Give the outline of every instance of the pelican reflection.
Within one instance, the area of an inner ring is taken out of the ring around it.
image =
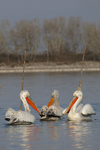
[[[88,139],[91,134],[91,130],[90,129],[88,125],[87,127],[87,122],[80,122],[68,121],[68,125],[67,128],[69,129],[68,133],[71,138],[71,140],[75,140],[73,141],[75,142],[73,146],[76,148],[82,149],[86,149],[86,142],[88,142]],[[88,145],[89,147],[89,144]]]
[[[6,131],[8,135],[9,139],[9,141],[14,141],[12,142],[14,143],[10,142],[11,147],[12,146],[15,146],[15,142],[17,146],[18,145],[19,145],[26,150],[28,150],[32,149],[32,147],[37,145],[38,144],[39,136],[37,135],[39,132],[39,127],[35,126],[37,125],[31,124],[33,125],[23,126],[25,125],[21,126],[22,125],[18,126],[9,126],[11,125],[7,126],[7,127]]]

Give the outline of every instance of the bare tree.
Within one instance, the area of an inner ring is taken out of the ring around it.
[[[0,52],[3,53],[9,53],[9,49],[8,46],[9,48],[8,43],[8,39],[9,25],[10,25],[8,21],[9,20],[2,20],[0,24]]]
[[[38,19],[35,19],[30,21],[24,20],[22,20],[16,23],[14,27],[10,30],[10,36],[11,42],[17,54],[21,54],[22,58],[22,62],[23,60],[23,56],[25,49],[26,51],[28,56],[29,54],[30,56],[30,57],[29,61],[33,59],[33,55],[36,56],[36,52],[39,45],[40,30],[39,23]]]
[[[84,22],[83,25],[83,32],[84,30],[83,34],[84,38],[83,37],[84,46],[91,35],[92,35],[92,37],[89,43],[88,48],[87,50],[91,52],[97,53],[100,52],[100,29],[98,25],[98,29],[95,23]]]
[[[12,53],[16,55],[18,59],[18,62],[23,62],[24,51],[26,51],[27,62],[28,61],[34,62],[36,58],[37,52],[38,48],[39,50],[40,43],[44,42],[45,44],[44,45],[46,49],[47,53],[47,62],[49,62],[49,59],[50,55],[56,57],[57,59],[60,55],[70,51],[74,54],[78,52],[82,52],[83,49],[84,51],[84,47],[86,44],[92,33],[92,37],[87,47],[87,51],[92,52],[92,54],[100,54],[100,22],[96,23],[82,22],[80,17],[71,17],[67,20],[63,17],[58,17],[60,18],[55,18],[47,20],[46,18],[43,22],[42,30],[38,19],[28,20],[23,20],[16,22],[14,26],[10,28],[10,24],[9,24],[8,20],[2,20],[0,23],[0,53],[4,53],[8,55],[8,62],[9,60],[9,54]]]
[[[81,26],[81,18],[79,17],[73,18],[75,17],[71,17],[68,19],[67,30],[66,35],[66,39],[68,42],[68,43],[70,50],[71,51],[75,54],[78,49],[79,48],[81,43],[82,43],[82,39]]]
[[[57,18],[56,18],[48,20],[44,20],[43,25],[43,39],[46,45],[47,55],[47,61],[49,58],[49,54],[56,54],[56,56],[59,56],[61,48],[62,48],[63,44],[65,41],[65,36],[66,22],[65,18],[61,17]]]
[[[34,62],[36,57],[37,51],[40,45],[41,32],[40,23],[39,25],[39,20],[38,19],[34,19],[33,22],[33,36],[34,34],[33,38],[33,42],[32,51],[34,56],[33,60]]]

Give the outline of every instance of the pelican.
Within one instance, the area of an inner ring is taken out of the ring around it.
[[[39,110],[36,105],[35,105],[34,109],[38,112],[41,117],[40,120],[57,120],[63,116],[63,110],[64,110],[61,106],[60,108],[59,99],[58,101],[59,94],[57,90],[53,90],[55,91],[51,94],[51,98],[48,104],[49,105],[46,105],[42,106],[41,111],[39,111]],[[29,104],[30,99],[28,98],[26,98],[26,99]]]
[[[65,110],[64,108],[63,114],[66,115],[64,114],[68,113],[68,120],[76,121],[80,121],[87,120],[87,121],[91,120],[91,115],[95,115],[95,112],[90,104],[87,104],[83,106],[83,104],[78,104],[82,101],[83,97],[83,93],[80,91],[78,90],[73,93],[73,97],[69,105]]]
[[[48,120],[58,120],[58,119],[63,117],[63,110],[65,110],[61,107],[60,106],[58,99],[59,95],[58,91],[56,90],[55,89],[51,96],[54,100],[53,101],[52,105],[48,108],[47,115],[48,116],[46,116]]]
[[[59,102],[58,98],[59,94],[55,89],[54,92],[51,94],[51,98],[47,106],[46,105],[42,106],[41,110],[40,115],[42,118],[46,118],[47,117],[47,113],[48,111],[50,106],[54,104],[59,106]],[[54,101],[56,95],[57,99],[57,102],[56,100]]]
[[[22,100],[25,110],[25,111],[20,110],[18,111],[13,110],[15,109],[9,108],[8,108],[5,114],[5,119],[8,123],[13,124],[30,124],[34,122],[35,121],[35,117],[31,114],[30,113],[30,109],[26,99],[29,98],[30,98],[31,103],[30,104],[33,108],[34,106],[33,107],[34,104],[31,100],[29,92],[25,90],[23,90],[22,92],[21,90],[20,97],[21,101]]]

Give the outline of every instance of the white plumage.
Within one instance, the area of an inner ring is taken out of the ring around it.
[[[83,106],[83,104],[78,104],[82,101],[83,95],[83,93],[82,92],[77,90],[77,91],[74,92],[73,97],[69,105],[65,110],[64,108],[63,114],[66,115],[64,114],[68,113],[68,120],[82,121],[83,120],[91,120],[91,115],[95,115],[95,112],[90,104],[87,104]]]
[[[58,101],[59,94],[57,90],[54,90],[54,91],[51,96],[51,99],[47,106],[45,104],[41,109],[41,121],[42,119],[47,120],[59,120],[57,119],[62,118],[63,114],[63,110],[64,110],[61,106],[60,108],[59,99]]]
[[[30,95],[28,91],[24,90],[22,92],[21,90],[20,97],[21,101],[22,100],[25,110],[25,111],[20,110],[18,111],[13,110],[15,109],[9,108],[8,108],[5,114],[5,120],[9,122],[7,123],[14,124],[29,124],[34,122],[35,121],[35,117],[31,114],[30,113],[30,109],[26,99],[26,97],[30,97]]]
[[[41,111],[39,111],[39,110],[35,104],[34,105],[34,109],[38,112],[41,117],[40,119],[43,120],[57,120],[63,116],[63,110],[64,110],[61,106],[60,108],[59,99],[58,101],[59,94],[57,90],[54,90],[54,91],[51,96],[51,98],[48,104],[49,105],[46,105],[42,106]]]
[[[57,90],[54,90],[53,94],[52,92],[52,97],[54,97],[54,99],[53,103],[48,109],[47,115],[50,116],[58,117],[62,117],[63,115],[63,111],[64,109],[62,107],[61,108],[58,100],[59,94]]]

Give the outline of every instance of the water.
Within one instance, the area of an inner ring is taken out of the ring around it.
[[[59,121],[51,121],[47,122],[40,121],[38,113],[31,108],[31,113],[36,117],[36,121],[31,125],[26,125],[14,126],[8,125],[4,119],[4,115],[8,106],[18,111],[20,107],[20,101],[19,94],[21,90],[22,82],[22,74],[0,74],[0,83],[1,87],[0,92],[0,150],[19,150],[17,149],[26,150],[49,150],[53,149],[62,150],[60,149],[67,150],[65,149],[71,150],[75,150],[79,149],[84,150],[90,150],[99,149],[100,145],[100,72],[84,72],[83,75],[83,104],[90,103],[96,112],[96,115],[92,117],[92,122],[81,122],[79,123],[75,122],[67,121],[67,115]],[[59,91],[59,99],[60,103],[63,108],[67,107],[72,97],[73,92],[77,89],[80,79],[80,71],[75,73],[33,73],[29,74],[29,73],[25,74],[24,81],[24,89],[28,90],[31,96],[38,107],[40,109],[42,105],[47,104],[50,99],[51,94],[55,89]]]

